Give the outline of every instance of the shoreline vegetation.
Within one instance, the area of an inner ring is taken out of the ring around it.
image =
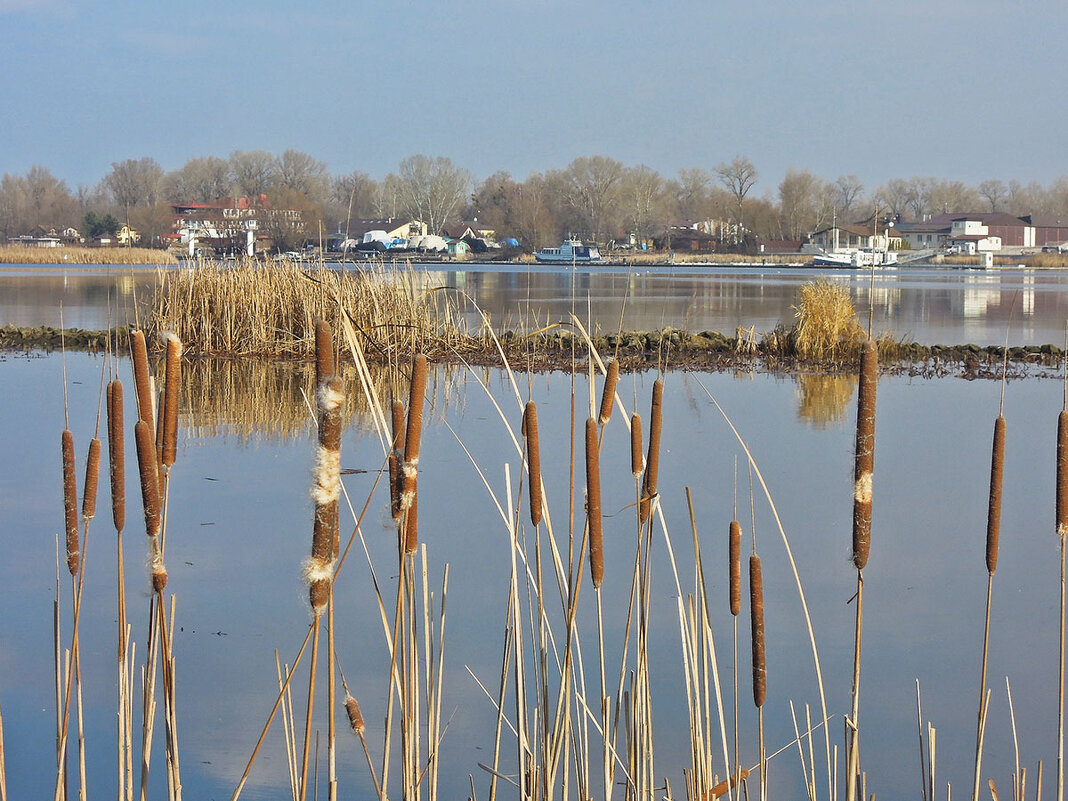
[[[153,248],[129,247],[70,247],[45,248],[19,245],[0,246],[0,265],[33,265],[63,267],[67,265],[130,266],[183,266],[191,263],[172,251]],[[775,253],[753,254],[731,253],[689,253],[678,251],[628,251],[607,254],[597,266],[615,267],[752,266],[813,267],[813,255],[804,253]],[[350,257],[342,259],[341,254],[327,254],[325,264],[386,265],[402,265],[406,263],[437,263],[461,266],[465,264],[537,265],[533,253],[524,253],[511,260],[503,261],[491,258],[469,257],[458,259],[404,252],[391,259],[365,259]],[[1034,253],[994,255],[994,268],[1068,269],[1068,254]],[[980,268],[979,255],[936,255],[922,264],[934,264],[952,268]],[[316,255],[313,261],[298,262],[306,264],[321,263]],[[908,259],[908,251],[900,251],[899,258]],[[898,266],[908,266],[906,261]]]
[[[489,365],[522,364],[533,370],[567,369],[588,338],[601,357],[615,356],[622,370],[661,368],[786,372],[805,369],[831,373],[856,370],[865,337],[846,290],[831,281],[815,280],[802,286],[792,321],[781,321],[772,332],[738,326],[735,332],[689,331],[671,327],[650,331],[587,331],[579,318],[537,321],[531,328],[497,331],[467,295],[425,283],[417,270],[368,269],[357,273],[303,266],[293,262],[267,263],[248,261],[231,268],[208,261],[191,270],[167,271],[155,293],[140,309],[149,343],[162,343],[167,333],[181,338],[187,357],[306,359],[314,358],[314,320],[324,320],[362,350],[368,363],[386,364],[419,351],[435,362]],[[1060,363],[1063,349],[1053,344],[1008,347],[967,344],[926,344],[900,340],[888,332],[879,337],[880,362],[885,371],[934,376],[960,374],[970,378],[996,377],[1006,360],[1020,377]],[[108,331],[0,326],[0,348],[12,350],[106,349]],[[129,331],[118,328],[110,333],[124,339]]]

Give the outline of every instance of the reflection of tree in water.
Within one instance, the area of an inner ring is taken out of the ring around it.
[[[314,427],[314,418],[308,403],[314,404],[315,365],[311,362],[278,361],[259,359],[193,359],[182,364],[184,387],[181,420],[185,436],[195,439],[234,435],[243,440],[260,439],[286,439],[306,436]],[[355,366],[349,363],[339,366],[345,389],[345,400],[342,407],[342,423],[345,428],[355,426],[371,432],[374,425],[371,409]],[[403,374],[394,366],[370,365],[371,382],[388,425],[390,404],[395,397],[406,401],[408,392],[407,369]],[[428,408],[439,414],[455,393],[449,392],[457,377],[456,369],[431,370],[429,391],[435,400]]]
[[[799,401],[798,418],[820,429],[828,428],[831,424],[841,421],[850,407],[850,402],[858,382],[857,375],[796,374]]]

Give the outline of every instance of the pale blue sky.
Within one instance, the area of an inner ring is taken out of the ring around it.
[[[739,153],[749,157],[761,173],[755,192],[773,191],[788,167],[806,168],[829,180],[854,172],[870,189],[889,178],[928,175],[974,183],[991,177],[1048,183],[1068,171],[1068,107],[1062,91],[1068,68],[1068,2],[1041,0],[1019,5],[970,0],[906,0],[896,3],[765,0],[749,2],[598,0],[396,0],[386,3],[317,2],[302,6],[276,0],[167,3],[0,0],[0,172],[22,173],[38,162],[72,185],[96,183],[119,160],[152,155],[168,170],[201,155],[227,156],[232,150],[303,150],[326,162],[333,173],[360,169],[380,178],[411,154],[446,155],[481,178],[500,168],[521,179],[533,171],[562,167],[579,155],[605,154],[631,165],[645,163],[669,177],[685,166],[711,168]]]

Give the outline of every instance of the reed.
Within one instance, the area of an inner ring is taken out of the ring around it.
[[[537,408],[533,401],[529,401],[524,408],[523,427],[527,450],[529,510],[532,525],[537,526],[541,523],[543,511],[542,486]]]
[[[662,379],[656,379],[653,384],[651,405],[648,450],[642,488],[642,496],[639,508],[640,521],[644,523],[648,519],[652,502],[658,493],[658,473],[663,417],[663,401],[664,385]]]
[[[65,246],[54,248],[45,248],[23,245],[5,245],[0,248],[0,263],[11,264],[48,264],[113,265],[176,265],[178,261],[174,254],[164,250],[134,247],[91,247]]]
[[[822,361],[835,361],[850,353],[854,353],[864,339],[864,332],[857,320],[848,289],[842,285],[829,280],[818,280],[801,285],[798,294],[798,302],[794,309],[796,324],[791,337],[796,355],[801,358]]]

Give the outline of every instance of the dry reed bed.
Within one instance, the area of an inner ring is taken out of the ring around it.
[[[0,264],[45,264],[49,265],[64,264],[91,265],[175,265],[179,262],[172,253],[164,250],[145,248],[63,246],[55,248],[45,248],[22,245],[8,245],[0,247]]]

